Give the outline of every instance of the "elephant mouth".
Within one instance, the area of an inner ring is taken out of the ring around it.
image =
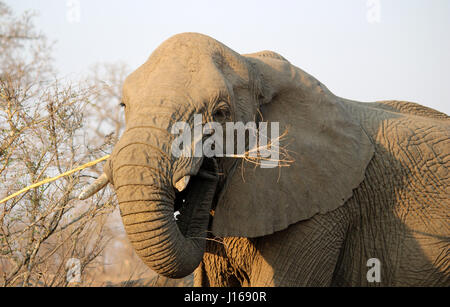
[[[198,172],[190,178],[189,182],[183,192],[175,191],[174,212],[174,216],[181,232],[186,235],[191,227],[195,226],[193,222],[198,211],[209,211],[214,208],[214,203],[216,202],[219,190],[218,186],[219,172],[218,163],[216,158],[204,158],[203,160]]]

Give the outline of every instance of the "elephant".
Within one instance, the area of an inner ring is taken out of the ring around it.
[[[449,253],[449,199],[450,119],[446,114],[413,102],[395,101],[361,102],[338,97],[323,84],[276,52],[266,51],[241,55],[213,38],[199,33],[181,33],[167,39],[151,55],[146,62],[126,78],[123,88],[126,128],[103,167],[104,173],[79,196],[86,199],[109,183],[113,186],[118,199],[122,220],[129,239],[139,257],[155,272],[169,278],[181,278],[194,273],[194,286],[274,286],[279,287],[318,286],[450,286]],[[205,123],[252,122],[277,122],[286,136],[278,145],[292,153],[288,165],[281,166],[282,158],[275,167],[263,168],[242,156],[175,157],[170,148],[176,136],[171,132],[176,122],[185,122],[194,129],[194,114],[202,114]]]

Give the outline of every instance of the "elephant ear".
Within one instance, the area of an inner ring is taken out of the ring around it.
[[[280,134],[287,129],[287,139],[280,141],[280,148],[288,149],[294,160],[288,167],[262,168],[251,163],[237,160],[233,175],[228,176],[227,183],[220,196],[215,211],[212,228],[212,232],[217,236],[231,236],[254,237],[263,236],[285,229],[290,225],[300,221],[309,219],[315,215],[329,212],[343,205],[352,195],[352,191],[364,180],[365,170],[374,153],[373,145],[359,123],[347,110],[344,100],[334,95],[321,83],[274,52],[265,51],[260,53],[246,55],[247,60],[254,71],[260,93],[260,111],[265,122],[279,122]]]

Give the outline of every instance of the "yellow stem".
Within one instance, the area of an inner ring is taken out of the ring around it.
[[[55,177],[49,178],[48,178],[37,183],[31,185],[1,200],[0,199],[0,204],[1,204],[31,189],[38,187],[42,185],[56,180],[63,177],[67,176],[76,172],[92,166],[109,158],[110,156],[111,155],[107,155],[103,157],[85,164],[69,171],[63,173]]]

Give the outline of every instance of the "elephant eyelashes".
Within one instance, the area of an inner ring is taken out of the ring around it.
[[[215,120],[219,122],[223,122],[227,119],[229,114],[225,111],[221,110],[217,111],[213,114],[214,120]]]
[[[218,122],[224,122],[228,119],[230,119],[230,112],[226,109],[219,109],[215,111],[213,115],[214,120]]]
[[[225,102],[221,101],[215,106],[215,110],[213,113],[213,117],[215,121],[220,122],[224,122],[229,119],[230,119],[231,115],[228,104]]]

